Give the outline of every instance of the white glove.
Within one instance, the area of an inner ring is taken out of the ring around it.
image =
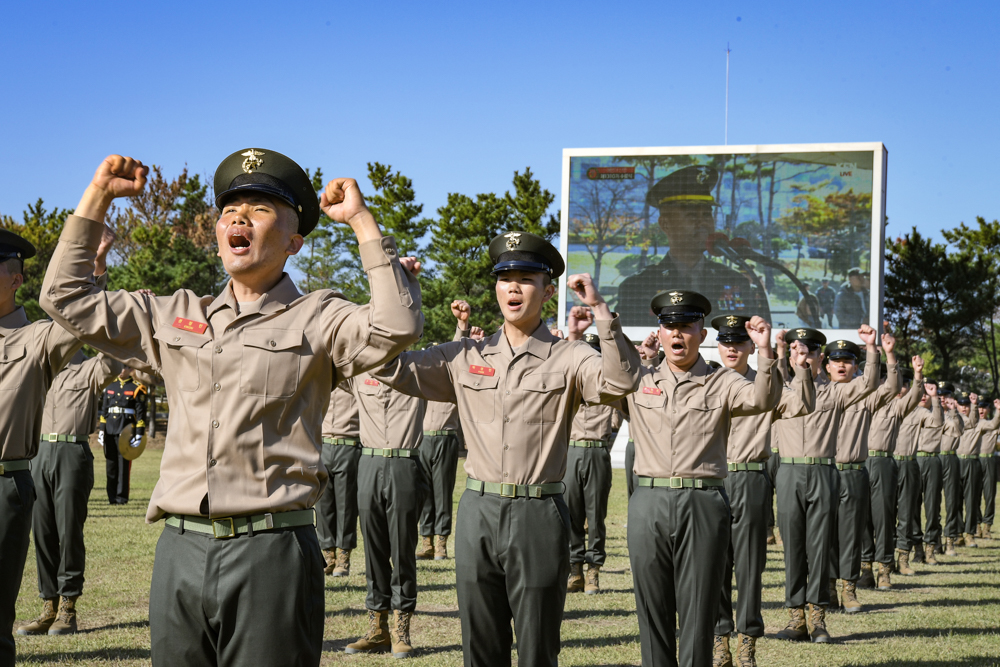
[[[141,443],[142,437],[138,435],[133,435],[129,443],[129,447],[135,448],[139,447]]]
[[[103,430],[99,430],[97,439],[100,446],[103,447],[104,445],[104,437],[105,433]]]

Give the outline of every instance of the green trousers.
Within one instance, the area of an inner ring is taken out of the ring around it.
[[[730,471],[725,481],[725,488],[730,501],[731,523],[731,536],[722,588],[719,613],[714,633],[718,635],[730,634],[734,631],[753,637],[763,637],[765,628],[762,613],[762,576],[767,560],[767,532],[768,508],[772,494],[772,485],[765,471]],[[732,598],[734,569],[738,593],[735,624],[733,620],[733,605]]]
[[[558,663],[560,635],[569,569],[569,515],[562,494],[538,498],[508,498],[466,490],[460,500],[457,516],[455,543],[456,584],[462,632],[463,659],[466,667],[510,667],[512,642],[511,621],[517,638],[518,667],[555,667]]]
[[[942,465],[943,497],[945,508],[944,536],[953,539],[959,537],[962,532],[961,518],[962,512],[962,496],[961,469],[960,460],[955,454],[938,456]]]
[[[893,562],[896,504],[896,463],[891,457],[869,457],[866,462],[869,482],[870,508],[862,551],[862,562],[877,562],[889,565]]]
[[[324,605],[324,561],[313,526],[258,532],[226,539],[166,526],[156,546],[149,605],[152,663],[154,667],[237,667],[247,665],[315,666],[320,664],[325,616]]]
[[[13,626],[16,616],[15,605],[19,591],[28,549],[32,511],[35,500],[34,487],[30,470],[21,470],[0,475],[0,667],[15,667],[15,644],[13,636]]]
[[[775,514],[777,474],[780,466],[780,454],[776,451],[772,453],[767,462],[767,470],[772,488],[768,503],[768,527],[773,527],[777,526]]]
[[[428,477],[430,489],[425,498],[420,514],[420,535],[425,537],[435,535],[447,536],[451,534],[453,519],[453,500],[460,445],[458,434],[452,431],[446,435],[432,436],[425,435],[419,448],[420,459]]]
[[[730,535],[729,503],[723,486],[698,489],[657,488],[638,486],[629,503],[627,538],[634,585],[643,667],[657,667],[664,665],[692,667],[712,664],[713,637],[719,611],[719,593],[722,588]],[[679,627],[680,645],[678,650],[675,620]]]
[[[567,470],[563,480],[566,488],[564,495],[570,518],[570,562],[602,566],[606,558],[606,519],[608,508],[608,499],[612,482],[612,471],[610,455],[606,448],[591,448],[569,447],[567,458]],[[584,530],[585,520],[589,530]]]
[[[358,502],[358,470],[361,453],[360,442],[357,446],[341,445],[334,445],[323,443],[322,460],[327,469],[329,477],[327,486],[316,505],[317,521],[316,529],[319,540],[320,547],[325,550],[336,548],[351,550],[357,548]]]
[[[908,551],[915,545],[919,545],[922,540],[922,534],[920,530],[920,477],[918,465],[915,460],[902,460],[898,462],[896,546],[897,549]]]
[[[627,497],[630,498],[634,492],[637,478],[634,472],[635,448],[634,441],[630,438],[627,442],[625,452],[625,468]]]
[[[839,493],[838,471],[830,465],[781,464],[776,482],[778,515],[778,522],[784,546],[785,576],[785,607],[802,608],[807,603],[825,607],[829,604],[829,578],[831,570],[831,545],[836,524]]]
[[[983,487],[983,471],[978,459],[960,459],[962,475],[962,487],[964,506],[964,531],[972,535],[976,534],[981,512],[980,505]]]
[[[367,585],[366,608],[375,611],[398,610],[411,613],[415,610],[417,595],[416,545],[418,540],[417,523],[427,490],[425,472],[418,458],[384,458],[380,456],[362,455],[358,472],[360,525],[364,546]]]
[[[982,523],[992,526],[995,516],[995,505],[997,489],[997,458],[993,456],[979,459],[983,467],[983,485],[984,507],[982,519]]]
[[[866,469],[856,470],[838,470],[839,484],[837,515],[837,522],[831,547],[831,560],[830,578],[856,581],[860,576],[860,570],[863,534],[868,520],[870,497],[869,482]]]
[[[94,485],[94,457],[87,443],[63,443],[41,442],[37,456],[32,462],[32,476],[37,496],[32,518],[40,598],[46,599],[58,596],[69,597],[81,595],[83,590],[86,553],[84,541],[84,525],[87,518],[89,496]]]
[[[918,457],[916,461],[920,472],[922,497],[925,520],[925,527],[923,535],[923,542],[927,544],[938,544],[942,533],[941,516],[941,504],[943,475],[939,456],[932,457]]]

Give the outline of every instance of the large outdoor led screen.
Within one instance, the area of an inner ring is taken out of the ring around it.
[[[564,151],[561,249],[567,260],[567,274],[586,272],[593,276],[603,296],[619,314],[630,338],[640,338],[657,326],[649,302],[661,290],[693,289],[710,299],[713,317],[731,314],[765,316],[777,329],[807,326],[823,330],[833,337],[851,337],[861,323],[881,323],[881,288],[886,152],[881,143],[845,144],[614,149],[568,149]],[[561,289],[560,322],[565,323],[567,293]]]

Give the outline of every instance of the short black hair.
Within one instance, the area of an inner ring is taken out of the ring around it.
[[[0,266],[4,266],[7,271],[12,275],[17,274],[23,275],[23,266],[24,264],[22,259],[14,257],[11,257],[4,260],[0,261]]]

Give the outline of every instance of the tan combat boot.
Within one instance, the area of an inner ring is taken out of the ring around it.
[[[736,664],[737,667],[757,667],[755,656],[757,638],[738,633],[737,645]]]
[[[809,604],[809,623],[811,626],[811,639],[813,643],[832,643],[832,638],[826,629],[825,620],[825,608],[813,604]]]
[[[984,538],[983,531],[983,524],[981,524],[983,523],[977,524],[976,528],[975,537],[979,539],[983,539]]]
[[[394,622],[392,627],[391,636],[392,644],[391,648],[393,657],[399,659],[410,657],[413,651],[410,638],[410,625],[413,613],[394,610]]]
[[[775,536],[773,527],[768,527],[768,531],[766,541],[766,545],[776,545],[777,541]]]
[[[955,550],[956,544],[955,545],[956,539],[948,537],[950,538],[946,538],[946,543],[944,555],[948,556],[957,556],[957,551]]]
[[[976,543],[973,535],[965,532],[964,538],[965,546],[971,548],[978,548],[978,544]]]
[[[326,549],[322,550],[325,562],[324,574],[331,575],[336,565],[336,548],[331,549]]]
[[[57,605],[59,598],[58,596],[53,598],[47,598],[43,599],[43,607],[40,616],[17,629],[17,634],[22,636],[33,635],[46,634],[56,619],[57,613]]]
[[[791,607],[789,610],[790,620],[786,627],[782,630],[775,634],[775,638],[782,640],[803,641],[809,639],[809,634],[807,626],[805,613],[803,607]]]
[[[856,583],[848,580],[843,580],[842,596],[843,610],[846,613],[857,613],[862,611],[862,606],[856,596]]]
[[[891,590],[892,586],[891,581],[891,566],[880,562],[878,565],[879,566],[877,586],[878,590],[883,591]]]
[[[439,561],[448,559],[447,544],[447,536],[438,535],[435,539],[436,545],[434,555],[434,560]]]
[[[993,538],[991,532],[991,525],[983,523],[983,533],[982,538],[988,540],[992,540]]]
[[[927,565],[938,565],[934,552],[934,545],[930,544],[924,544],[924,560]]]
[[[829,581],[829,592],[830,600],[828,608],[831,612],[841,610],[841,605],[838,599],[838,587],[836,578],[831,578]]]
[[[422,536],[422,542],[416,553],[416,558],[419,560],[428,560],[434,558],[434,551],[433,536]]]
[[[855,584],[859,588],[864,588],[869,589],[875,587],[875,581],[872,564],[871,562],[861,562],[861,572],[860,577]]]
[[[896,551],[898,564],[897,569],[898,573],[905,576],[912,576],[917,573],[909,566],[909,553],[907,550],[897,549]]]
[[[389,631],[388,624],[389,612],[368,610],[369,627],[365,635],[345,647],[346,654],[385,652],[390,649],[392,642]]]
[[[571,570],[567,582],[567,593],[571,593],[583,591],[585,586],[582,563],[571,563]]]
[[[600,592],[599,576],[601,566],[590,564],[588,567],[585,586],[584,590],[585,594],[592,595],[599,594]]]
[[[78,596],[72,596],[70,597],[62,597],[56,618],[48,630],[48,635],[60,635],[75,634],[77,631],[77,616],[75,606]]]
[[[729,635],[714,635],[712,667],[733,667],[733,663],[729,645]]]
[[[334,567],[331,573],[333,577],[347,577],[350,573],[350,558],[351,550],[346,550],[338,548]]]
[[[910,561],[911,563],[916,564],[918,563],[923,564],[925,561],[924,556],[924,552],[919,543],[913,547],[912,557]]]
[[[958,534],[960,535],[956,539],[955,537],[954,545],[957,547],[963,547],[965,546],[965,542],[964,538],[962,534]]]

